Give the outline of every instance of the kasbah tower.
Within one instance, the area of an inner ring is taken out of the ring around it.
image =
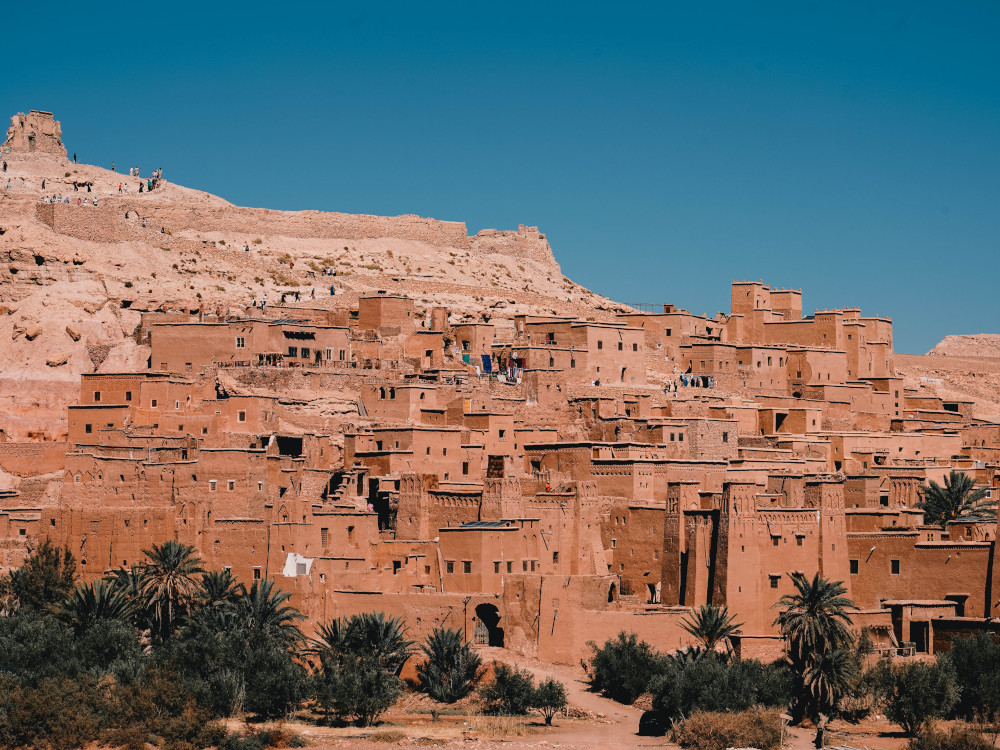
[[[995,497],[1000,493],[1000,426],[996,401],[922,376],[922,358],[894,355],[892,320],[849,306],[803,314],[802,290],[774,288],[763,281],[733,280],[730,310],[708,318],[674,305],[639,310],[600,296],[564,278],[544,234],[534,227],[468,233],[464,224],[409,215],[396,217],[247,209],[140,169],[141,178],[73,161],[51,112],[15,114],[4,143],[0,206],[0,342],[0,570],[13,568],[45,537],[72,550],[85,581],[142,562],[144,549],[171,539],[194,546],[208,568],[227,568],[243,582],[273,578],[309,618],[308,624],[373,609],[405,617],[415,640],[442,623],[462,626],[476,644],[573,665],[589,653],[588,646],[628,629],[666,652],[691,644],[680,623],[699,604],[726,605],[743,624],[736,645],[742,655],[770,658],[782,653],[772,605],[792,590],[793,571],[842,581],[860,609],[853,624],[878,646],[934,653],[1000,615],[995,520],[925,525],[918,488],[957,469]]]

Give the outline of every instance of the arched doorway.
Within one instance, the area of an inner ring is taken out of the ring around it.
[[[475,612],[474,643],[478,645],[504,648],[504,631],[499,625],[500,615],[496,606],[484,603],[477,606]]]

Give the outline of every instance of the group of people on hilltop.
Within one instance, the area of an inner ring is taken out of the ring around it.
[[[48,204],[71,204],[72,202],[69,196],[63,196],[60,192],[60,194],[47,195],[42,198],[42,202]],[[87,197],[81,198],[76,198],[76,205],[81,206],[87,206],[91,205]],[[99,205],[96,195],[93,199],[92,205],[96,207]]]

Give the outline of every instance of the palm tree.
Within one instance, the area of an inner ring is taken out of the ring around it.
[[[295,608],[285,604],[292,595],[275,587],[272,580],[254,581],[249,591],[242,594],[236,600],[233,618],[238,627],[254,633],[263,634],[276,639],[286,648],[290,648],[303,639],[303,635],[296,621],[305,619],[304,615]]]
[[[195,576],[204,573],[200,559],[193,547],[171,540],[159,546],[154,545],[152,550],[143,550],[149,561],[143,567],[140,591],[153,612],[154,628],[162,639],[167,638],[175,629],[197,594],[199,586]]]
[[[782,609],[773,624],[778,625],[788,648],[788,657],[795,675],[795,697],[791,713],[797,722],[808,711],[815,717],[823,706],[815,696],[829,695],[828,684],[834,681],[831,664],[822,662],[830,652],[846,648],[854,640],[848,627],[852,622],[849,612],[856,609],[853,601],[842,595],[847,592],[841,581],[828,581],[817,573],[810,581],[802,572],[793,572],[791,577],[798,593],[783,596],[774,606]]]
[[[404,664],[411,654],[413,642],[405,639],[407,629],[402,618],[388,617],[382,612],[354,614],[348,621],[345,637],[347,649],[356,655],[374,658],[381,667],[393,674],[398,675]]]
[[[464,641],[463,632],[438,626],[428,637],[421,648],[428,661],[418,669],[418,674],[423,690],[436,700],[447,703],[452,703],[468,695],[482,676],[480,656]]]
[[[388,617],[382,612],[357,614],[347,618],[336,618],[317,627],[318,637],[311,642],[309,652],[317,656],[325,670],[331,664],[339,664],[350,658],[372,659],[389,672],[397,675],[412,652],[413,642],[405,639],[406,628],[401,618]]]
[[[774,606],[782,609],[773,624],[778,625],[782,635],[787,641],[791,658],[803,661],[811,655],[846,646],[853,640],[848,627],[852,622],[849,611],[856,610],[855,602],[843,596],[846,592],[842,582],[826,580],[816,573],[811,581],[802,572],[792,572],[791,578],[797,590],[796,594],[783,596]]]
[[[135,613],[135,604],[124,591],[104,580],[98,580],[91,583],[78,585],[71,596],[57,608],[56,613],[61,620],[71,625],[78,636],[100,620],[117,620],[130,623]]]
[[[924,510],[925,522],[929,524],[939,524],[943,529],[949,521],[961,519],[989,519],[996,518],[996,501],[986,499],[987,490],[983,488],[976,489],[974,480],[964,473],[952,470],[945,480],[944,488],[932,480],[927,485],[919,489],[922,497],[916,506]]]
[[[726,646],[727,652],[731,647],[731,637],[738,632],[743,623],[734,622],[736,616],[728,612],[728,607],[724,605],[720,607],[713,604],[705,604],[690,614],[691,619],[682,621],[681,627],[702,643],[706,651],[714,652],[720,642]]]
[[[803,681],[819,711],[829,715],[836,709],[842,697],[848,693],[858,672],[858,663],[847,649],[835,649],[818,655],[808,663],[803,674]]]
[[[243,584],[237,582],[229,569],[218,571],[210,571],[204,574],[201,580],[198,601],[201,606],[211,607],[230,606],[234,605],[245,592]]]

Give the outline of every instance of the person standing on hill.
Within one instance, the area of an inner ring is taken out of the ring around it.
[[[73,159],[73,163],[76,164],[77,162],[77,155],[74,151]]]

